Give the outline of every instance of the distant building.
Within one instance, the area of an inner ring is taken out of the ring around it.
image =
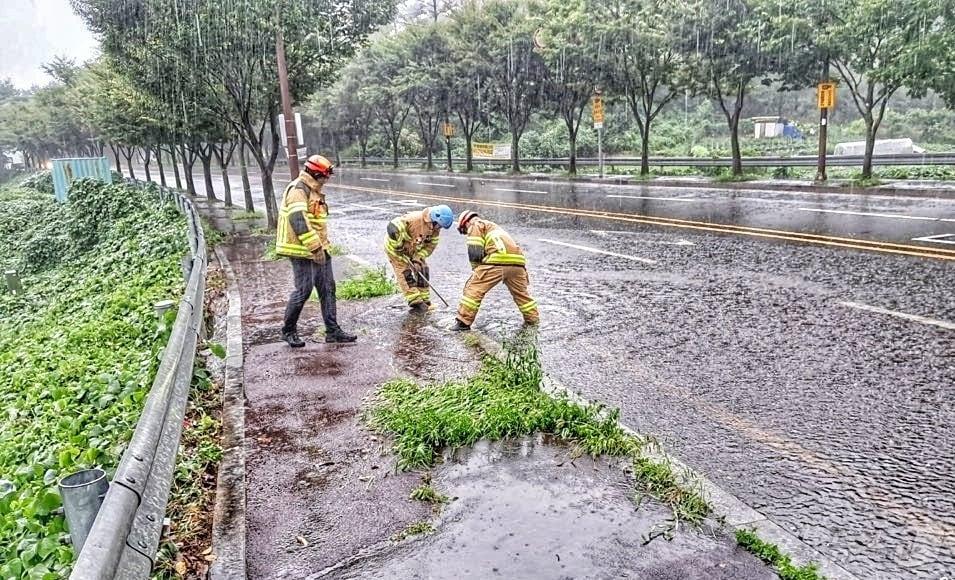
[[[917,154],[925,153],[924,149],[915,145],[911,138],[905,138],[903,139],[894,139],[876,140],[874,146],[874,155]],[[865,155],[865,141],[857,141],[851,142],[840,143],[835,146],[834,155],[857,156]]]
[[[753,117],[752,120],[754,124],[754,138],[759,139],[785,137],[793,139],[802,139],[803,135],[799,130],[794,123],[780,116],[765,116],[763,117]]]

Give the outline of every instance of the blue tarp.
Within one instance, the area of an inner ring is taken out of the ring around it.
[[[52,172],[56,199],[61,202],[67,199],[70,186],[73,180],[83,178],[92,178],[108,183],[112,183],[112,176],[109,163],[106,157],[96,158],[69,158],[52,160]]]

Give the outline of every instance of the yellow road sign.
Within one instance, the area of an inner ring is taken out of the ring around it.
[[[817,103],[819,109],[832,109],[835,107],[836,99],[836,87],[835,83],[829,82],[823,82],[818,85],[817,92]]]
[[[604,120],[604,110],[601,95],[596,95],[593,97],[592,108],[592,112],[595,128],[599,128],[598,125],[602,127]]]
[[[474,142],[472,145],[472,155],[475,157],[493,157],[494,153],[494,144],[490,143],[481,143]]]

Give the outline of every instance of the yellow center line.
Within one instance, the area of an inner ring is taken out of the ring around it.
[[[326,186],[368,193],[403,196],[449,202],[464,202],[474,205],[535,211],[577,217],[588,217],[632,223],[636,223],[712,232],[737,234],[746,236],[800,242],[818,245],[847,248],[943,260],[955,260],[955,250],[928,248],[920,246],[893,243],[762,228],[705,222],[583,209],[574,209],[532,204],[525,204],[492,200],[473,199],[456,196],[445,196],[432,194],[337,184]]]

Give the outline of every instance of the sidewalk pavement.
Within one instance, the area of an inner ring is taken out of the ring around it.
[[[247,569],[249,578],[550,578],[759,579],[776,577],[767,567],[739,548],[725,532],[680,528],[673,540],[644,540],[671,515],[656,501],[633,503],[631,482],[618,466],[585,458],[572,460],[569,449],[538,438],[480,444],[447,455],[444,463],[431,471],[433,487],[454,499],[439,511],[408,497],[421,482],[422,472],[397,473],[388,441],[368,429],[362,416],[368,399],[382,382],[401,376],[432,383],[475,371],[480,355],[459,336],[445,331],[451,313],[410,314],[399,295],[364,301],[339,301],[339,319],[346,330],[359,333],[359,341],[351,346],[313,342],[303,349],[289,349],[279,338],[280,319],[292,284],[288,262],[263,260],[267,236],[241,236],[223,249],[233,268],[241,297],[246,401]],[[316,303],[310,301],[302,315],[301,335],[313,338],[320,317]],[[345,258],[333,258],[339,282],[357,269]],[[398,538],[411,527],[426,528],[433,525],[435,533]]]

